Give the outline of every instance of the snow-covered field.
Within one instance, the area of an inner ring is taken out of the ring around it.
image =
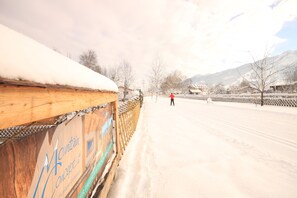
[[[109,194],[109,198],[158,197],[263,197],[282,197],[297,197],[297,108],[291,108],[268,106],[261,107],[250,104],[243,104],[215,102],[208,104],[204,101],[176,98],[176,106],[169,106],[169,98],[159,98],[158,102],[146,97],[137,129],[126,150],[119,167],[117,176]]]

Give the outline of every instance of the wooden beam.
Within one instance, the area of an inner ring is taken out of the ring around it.
[[[13,126],[21,125],[48,118],[79,110],[98,105],[105,104],[110,102],[117,101],[117,93],[109,92],[90,91],[86,90],[80,90],[57,88],[46,88],[34,87],[18,86],[0,85],[0,129],[7,128]]]
[[[114,114],[115,125],[116,135],[116,155],[121,155],[122,151],[120,140],[120,135],[119,120],[119,107],[118,109],[119,105],[117,99],[114,103],[113,101],[114,111],[115,109]]]

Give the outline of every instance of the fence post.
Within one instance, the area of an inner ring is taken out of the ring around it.
[[[120,142],[120,137],[119,122],[119,111],[118,106],[119,108],[118,100],[114,101],[116,102],[113,102],[115,112],[114,110],[114,114],[115,125],[116,137],[116,155],[120,155],[122,154],[122,150]]]

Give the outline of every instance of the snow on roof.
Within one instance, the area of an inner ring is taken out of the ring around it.
[[[6,79],[32,81],[36,83],[69,86],[106,91],[118,92],[118,87],[114,82],[106,77],[60,54],[29,38],[6,27],[0,24],[0,77]]]

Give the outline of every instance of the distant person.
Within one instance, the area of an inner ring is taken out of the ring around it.
[[[173,93],[171,93],[169,97],[170,97],[171,100],[170,105],[171,107],[172,105],[175,106],[174,100],[174,96],[175,97]]]

